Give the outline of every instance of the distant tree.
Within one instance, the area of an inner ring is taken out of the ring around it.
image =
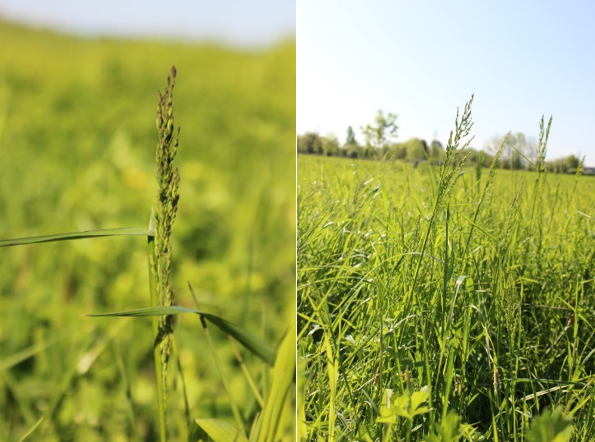
[[[566,164],[566,160],[563,158],[558,158],[560,159],[550,160],[552,161],[547,161],[546,165],[549,172],[559,173],[563,173],[567,172],[568,169]]]
[[[371,159],[375,159],[380,155],[381,155],[382,150],[378,149],[376,149],[370,145],[365,145],[367,146],[363,146],[360,150],[360,155],[362,158]]]
[[[466,149],[467,154],[469,155],[467,159],[468,163],[475,163],[479,161],[483,161],[484,160],[479,157],[482,156],[483,152],[470,147]]]
[[[581,166],[581,160],[577,156],[573,155],[569,155],[569,156],[552,160],[548,160],[546,163],[546,167],[549,172],[560,173],[576,173]]]
[[[356,145],[358,144],[356,140],[354,132],[351,126],[349,126],[347,130],[347,136],[345,144],[346,146],[349,145]]]
[[[297,150],[299,153],[316,154],[323,154],[323,143],[321,137],[317,133],[309,132],[301,136],[298,136],[297,141]]]
[[[428,147],[426,141],[418,138],[411,138],[405,143],[406,151],[406,158],[409,160],[423,160],[427,159],[428,155]]]
[[[579,166],[580,162],[580,159],[574,155],[570,155],[565,158],[564,161],[566,168],[569,172],[571,170],[576,173],[576,170]]]
[[[407,155],[407,145],[404,143],[397,143],[399,144],[395,144],[395,152],[397,156],[397,159],[401,159],[402,160],[406,159]]]
[[[533,169],[535,169],[538,158],[538,146],[537,141],[535,137],[531,136],[526,138],[526,142],[524,146],[524,152],[525,156],[529,159],[531,163],[526,167]]]
[[[338,155],[339,147],[339,142],[337,138],[334,134],[330,133],[325,137],[321,137],[322,145],[322,151],[324,155],[329,156],[334,156]]]
[[[350,125],[347,130],[347,135],[346,142],[343,147],[339,151],[339,155],[351,158],[358,158],[364,156],[363,148],[360,146],[355,137],[355,133]]]
[[[369,124],[361,128],[366,140],[366,146],[370,146],[375,149],[381,149],[389,145],[391,141],[397,137],[398,126],[396,124],[396,114],[389,113],[385,118],[383,111],[379,110],[375,119],[374,124]]]
[[[495,157],[492,155],[482,150],[481,152],[483,155],[483,166],[486,167],[491,167],[493,162],[494,162]]]
[[[504,137],[500,135],[496,134],[489,139],[489,140],[486,144],[486,150],[492,154],[496,154],[500,148],[504,140]]]
[[[345,145],[343,149],[341,149],[343,157],[344,156],[350,158],[358,158],[363,157],[362,152],[363,149],[358,145]]]
[[[406,158],[407,154],[407,146],[403,143],[395,143],[390,145],[386,154],[386,158],[392,160],[402,160]]]
[[[511,134],[508,140],[508,143],[511,148],[511,157],[510,155],[511,167],[512,169],[517,170],[524,168],[527,164],[527,161],[523,157],[527,157],[527,138],[523,133],[519,132],[515,134]]]
[[[429,152],[429,157],[434,160],[440,160],[444,157],[445,151],[441,143],[437,140],[433,140],[430,145]]]
[[[537,159],[537,145],[534,137],[527,137],[523,132],[517,132],[508,135],[501,158],[501,166],[506,169],[518,169],[527,168],[532,169]],[[495,135],[490,141],[487,148],[490,153],[495,154],[500,148],[504,142],[505,136]]]
[[[513,147],[516,143],[517,136],[514,134],[509,134],[508,137],[498,135],[494,135],[490,141],[487,149],[494,154],[504,145],[503,151],[500,160],[500,164],[503,169],[512,169],[510,168],[519,169],[520,167],[518,154],[516,154]]]
[[[306,147],[304,136],[300,135],[297,135],[296,143],[296,147],[297,153],[306,154],[307,152],[307,145]]]

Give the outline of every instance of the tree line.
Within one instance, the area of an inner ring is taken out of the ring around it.
[[[297,136],[297,153],[352,158],[383,160],[399,160],[411,162],[416,165],[427,160],[434,164],[439,164],[446,151],[439,140],[433,140],[428,144],[425,140],[418,138],[412,138],[404,142],[396,142],[398,127],[396,123],[397,115],[390,113],[386,115],[379,110],[373,123],[360,127],[364,138],[363,144],[357,141],[352,127],[348,126],[345,144],[341,144],[334,134],[322,136],[314,132],[309,132]],[[471,148],[466,149],[469,154],[468,161],[474,164],[480,163],[485,167],[490,167],[499,148],[504,144],[504,149],[499,161],[499,167],[504,169],[525,170],[532,170],[537,159],[537,144],[534,138],[519,132],[507,137],[496,135],[488,142],[486,148],[482,150]],[[583,166],[581,160],[574,154],[567,157],[546,161],[547,171],[554,172],[574,173]]]

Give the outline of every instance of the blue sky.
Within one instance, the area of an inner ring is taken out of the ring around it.
[[[332,132],[343,142],[349,125],[356,129],[372,121],[378,109],[398,114],[399,141],[418,136],[430,142],[435,136],[445,145],[453,126],[457,107],[462,108],[471,95],[475,94],[473,112],[475,141],[471,145],[481,149],[496,135],[503,135],[510,131],[538,138],[540,117],[554,116],[548,146],[548,159],[574,154],[586,157],[586,165],[595,166],[595,135],[591,129],[595,124],[595,28],[595,3],[586,1],[489,1],[437,0],[417,1],[297,0],[297,132],[315,131],[323,135]]]
[[[88,2],[79,0],[0,0],[0,15],[15,20],[48,26],[67,31],[88,35],[108,35],[142,37],[144,36],[199,40],[207,39],[243,47],[266,47],[284,38],[295,36],[295,0],[258,0],[254,1],[226,0],[211,1],[203,0],[105,0]]]

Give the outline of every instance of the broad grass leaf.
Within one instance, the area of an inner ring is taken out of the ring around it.
[[[276,353],[275,349],[259,338],[246,330],[215,315],[198,310],[179,306],[157,306],[117,312],[86,315],[92,317],[148,317],[173,315],[185,313],[192,313],[197,314],[211,323],[227,334],[231,336],[243,345],[243,346],[269,364],[273,365],[275,361]]]
[[[87,231],[56,234],[41,236],[21,238],[16,239],[0,240],[0,247],[6,247],[24,245],[62,241],[93,238],[97,237],[120,236],[153,236],[149,230],[141,228],[116,228],[112,229],[104,229]]]
[[[235,427],[225,421],[218,419],[195,419],[196,424],[202,428],[214,442],[249,442],[247,438]]]
[[[279,348],[277,357],[272,372],[272,384],[265,405],[258,422],[254,434],[250,436],[252,441],[261,442],[273,442],[279,440],[280,435],[283,430],[283,413],[285,409],[286,400],[289,393],[292,388],[296,365],[295,334],[295,329],[293,326],[285,335]]]

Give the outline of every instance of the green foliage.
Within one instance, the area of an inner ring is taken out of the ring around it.
[[[223,420],[217,419],[195,419],[196,424],[203,429],[212,440],[214,442],[248,442],[248,440],[239,430]]]
[[[593,218],[595,211],[595,182],[591,177],[548,174],[543,166],[550,125],[542,118],[536,172],[498,170],[497,163],[507,146],[504,139],[486,172],[465,166],[466,155],[470,152],[471,108],[468,104],[458,116],[440,167],[426,163],[417,168],[402,162],[376,162],[327,158],[298,157],[298,366],[303,367],[300,392],[303,409],[300,433],[303,440],[466,440],[528,441],[532,417],[542,414],[543,409],[561,407],[564,416],[572,416],[574,440],[590,441],[595,430],[595,402],[592,394],[595,305]],[[412,406],[411,395],[428,385],[427,399]],[[387,407],[387,390],[395,392]],[[415,417],[412,410],[425,411]]]
[[[338,152],[339,146],[339,142],[337,138],[334,134],[329,134],[322,139],[322,151],[324,155],[329,156],[336,156]]]
[[[321,154],[351,158],[362,158],[382,160],[404,160],[418,164],[427,159],[435,163],[440,163],[445,155],[445,150],[441,143],[436,140],[432,141],[429,147],[424,139],[412,138],[402,143],[390,143],[391,138],[396,138],[397,127],[394,123],[397,117],[391,113],[386,119],[379,110],[379,114],[376,118],[377,126],[369,125],[362,129],[366,135],[366,146],[362,147],[357,143],[351,126],[348,126],[346,144],[338,150],[334,144],[334,137],[327,139],[316,134],[309,133],[297,136],[297,153],[308,154]],[[544,171],[546,167],[549,172],[580,173],[594,174],[592,170],[584,169],[579,158],[574,155],[547,161],[542,151],[542,146],[538,146],[533,137],[526,137],[524,133],[509,134],[505,136],[496,135],[490,140],[487,150],[477,150],[469,147],[467,163],[474,163],[477,169],[484,167],[491,167],[496,153],[504,145],[499,161],[495,164],[503,169]],[[395,133],[388,129],[391,123]],[[330,146],[325,149],[324,144]]]
[[[176,290],[176,304],[192,305],[185,281],[193,281],[203,309],[256,333],[265,342],[276,342],[288,327],[281,318],[292,306],[295,293],[295,151],[295,43],[289,42],[258,52],[245,52],[214,46],[100,39],[80,39],[0,22],[0,173],[0,238],[27,237],[54,232],[95,232],[119,226],[147,226],[154,195],[151,177],[155,172],[155,94],[163,82],[163,69],[174,64],[185,76],[176,86],[176,116],[183,124],[177,161],[183,181],[179,187],[180,203],[172,243],[171,284]],[[17,361],[0,372],[0,440],[14,441],[35,428],[32,438],[43,440],[158,440],[156,420],[157,398],[151,353],[151,321],[123,318],[102,321],[81,316],[92,311],[120,311],[148,305],[145,239],[127,235],[83,241],[61,241],[38,246],[2,248],[0,279],[0,361]],[[169,364],[168,426],[172,440],[183,440],[187,437],[186,399],[193,417],[231,419],[232,412],[216,366],[209,354],[199,323],[179,317],[176,328],[175,364]],[[219,351],[226,375],[247,426],[261,409],[226,335],[215,332],[213,340]],[[250,353],[241,354],[257,385],[264,385],[270,370]],[[292,440],[293,430],[285,423],[281,439]],[[284,414],[291,414],[291,401],[286,400]]]
[[[295,403],[295,398],[293,394],[295,387],[294,381],[296,366],[295,331],[295,314],[292,312],[289,322],[290,326],[279,347],[272,373],[272,378],[265,405],[254,429],[250,436],[251,441],[258,442],[275,442],[279,440],[288,427],[295,427],[295,417],[293,413],[288,414],[285,404],[288,398],[290,402]]]
[[[298,135],[297,140],[297,153],[318,154],[322,154],[324,151],[324,146],[323,139],[316,133],[309,132],[302,136]]]
[[[444,155],[444,149],[441,143],[437,140],[433,140],[430,145],[429,150],[429,155],[431,159],[437,160],[441,160]]]
[[[356,145],[358,144],[356,140],[354,132],[351,126],[349,126],[347,130],[347,136],[345,144],[347,146]]]
[[[370,146],[374,149],[383,149],[388,146],[393,139],[397,137],[398,126],[396,124],[397,115],[390,113],[386,116],[379,110],[373,124],[369,124],[361,128],[366,140],[366,146]]]
[[[380,408],[380,417],[376,419],[376,422],[385,423],[397,423],[397,417],[400,417],[411,420],[416,416],[428,413],[429,409],[427,406],[422,404],[428,400],[429,395],[427,386],[423,386],[419,391],[410,392],[397,396],[391,402],[389,397],[387,397],[388,406],[382,405]]]
[[[417,138],[413,138],[405,142],[402,147],[406,150],[406,158],[410,160],[426,160],[429,154],[427,144],[424,140]]]
[[[527,432],[527,442],[567,442],[571,440],[573,431],[571,421],[563,417],[562,411],[559,407],[551,411],[546,411],[531,423]]]
[[[449,412],[441,422],[435,425],[435,430],[426,438],[426,442],[457,442],[461,439],[462,435],[460,427],[461,425],[460,418],[455,412]]]

